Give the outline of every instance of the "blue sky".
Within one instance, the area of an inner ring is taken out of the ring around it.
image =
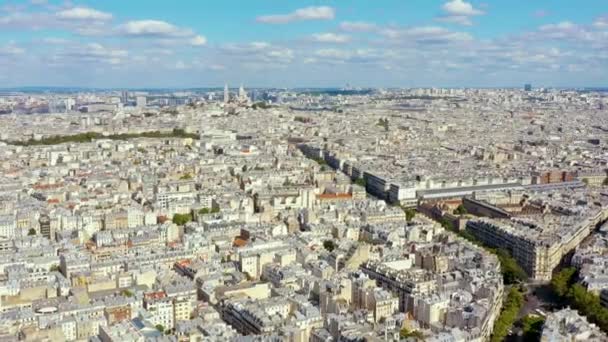
[[[608,0],[510,0],[374,0],[329,1],[259,0],[207,1],[195,0],[164,1],[152,0],[78,0],[68,1],[38,0],[0,1],[0,88],[26,85],[113,87],[190,87],[221,86],[224,82],[254,86],[286,87],[343,86],[347,84],[364,87],[490,87],[519,86],[529,82],[539,86],[608,86]]]

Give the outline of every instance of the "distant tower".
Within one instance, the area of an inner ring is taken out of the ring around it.
[[[530,84],[525,84],[524,86],[524,90],[528,92],[531,91],[532,91],[532,85]]]
[[[224,103],[228,103],[229,101],[229,91],[228,86],[229,85],[225,84],[224,91]]]
[[[244,88],[242,84],[241,85],[239,89],[238,98],[240,102],[246,102],[249,100],[248,97],[247,93]]]

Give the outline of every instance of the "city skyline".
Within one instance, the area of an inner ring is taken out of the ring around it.
[[[362,1],[345,3],[334,1],[237,2],[228,4],[185,1],[177,5],[168,2],[72,1],[7,1],[0,10],[0,87],[45,86],[106,88],[164,88],[220,87],[226,82],[236,87],[242,83],[254,87],[339,87],[348,84],[354,87],[521,87],[525,82],[537,87],[603,87],[608,76],[608,11],[601,0],[588,1],[584,7],[567,1],[508,2],[488,1],[382,1],[380,5]]]

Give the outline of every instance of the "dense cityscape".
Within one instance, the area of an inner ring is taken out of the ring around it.
[[[0,162],[1,299],[0,329],[3,339],[86,341],[414,341],[498,341],[508,338],[549,341],[606,340],[608,291],[606,230],[602,227],[608,216],[606,137],[608,93],[583,90],[527,89],[311,89],[296,90],[228,88],[161,92],[120,90],[63,92],[11,91],[2,94]]]

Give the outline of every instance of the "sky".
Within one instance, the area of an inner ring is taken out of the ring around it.
[[[410,87],[521,87],[525,82],[540,87],[608,87],[608,0],[335,0],[331,1],[285,0],[60,0],[0,0],[0,87],[43,86],[129,88],[161,88],[222,87],[224,83],[254,87]]]

